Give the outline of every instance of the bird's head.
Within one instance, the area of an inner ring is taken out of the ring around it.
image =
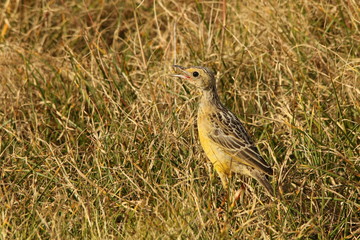
[[[177,77],[179,77],[187,80],[191,83],[193,84],[201,90],[209,90],[215,87],[215,77],[213,72],[207,68],[206,67],[196,66],[188,67],[188,68],[177,65],[173,65],[173,67],[179,70],[181,74],[175,74],[170,76]]]

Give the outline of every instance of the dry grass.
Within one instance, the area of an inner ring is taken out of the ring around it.
[[[1,165],[0,192],[0,239],[228,239],[357,239],[360,234],[359,199],[360,103],[360,5],[355,0],[343,1],[191,1],[14,1],[6,0],[0,7],[0,161]],[[220,181],[207,161],[198,143],[195,121],[197,93],[189,86],[168,77],[173,63],[208,66],[218,71],[218,86],[223,102],[241,117],[258,141],[258,145],[266,159],[273,164],[276,174],[273,181],[283,192],[281,200],[269,201],[255,182],[245,179],[247,186],[245,201],[232,209],[218,210],[223,192]]]

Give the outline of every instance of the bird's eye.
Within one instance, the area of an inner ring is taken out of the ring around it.
[[[196,77],[200,76],[199,75],[199,73],[195,71],[194,73],[193,71],[193,76]]]

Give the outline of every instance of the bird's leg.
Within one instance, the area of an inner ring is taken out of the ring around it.
[[[226,174],[223,172],[218,171],[218,173],[220,177],[225,193],[223,197],[223,199],[221,203],[221,207],[222,207],[228,202],[229,198],[229,187],[228,178],[227,174]]]
[[[224,194],[223,194],[220,206],[217,210],[218,212],[218,217],[220,221],[221,227],[221,233],[225,233],[228,232],[229,227],[228,218],[228,205],[230,197],[228,196],[230,196],[229,191],[230,193],[229,187],[228,174],[226,174],[226,172],[221,171],[217,171],[220,177],[223,187]]]

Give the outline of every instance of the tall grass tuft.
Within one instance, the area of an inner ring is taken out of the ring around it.
[[[0,6],[0,239],[357,239],[360,234],[359,200],[360,188],[360,69],[359,3],[355,1],[274,1],[163,1],[4,1]],[[198,141],[196,123],[197,92],[185,83],[169,78],[174,63],[207,66],[217,71],[218,87],[222,101],[241,118],[255,138],[264,158],[274,166],[275,174],[273,183],[281,194],[279,199],[271,202],[254,181],[235,176],[231,187],[234,192],[241,186],[240,180],[246,185],[244,200],[233,208],[221,207],[224,190],[217,175],[206,159]]]

